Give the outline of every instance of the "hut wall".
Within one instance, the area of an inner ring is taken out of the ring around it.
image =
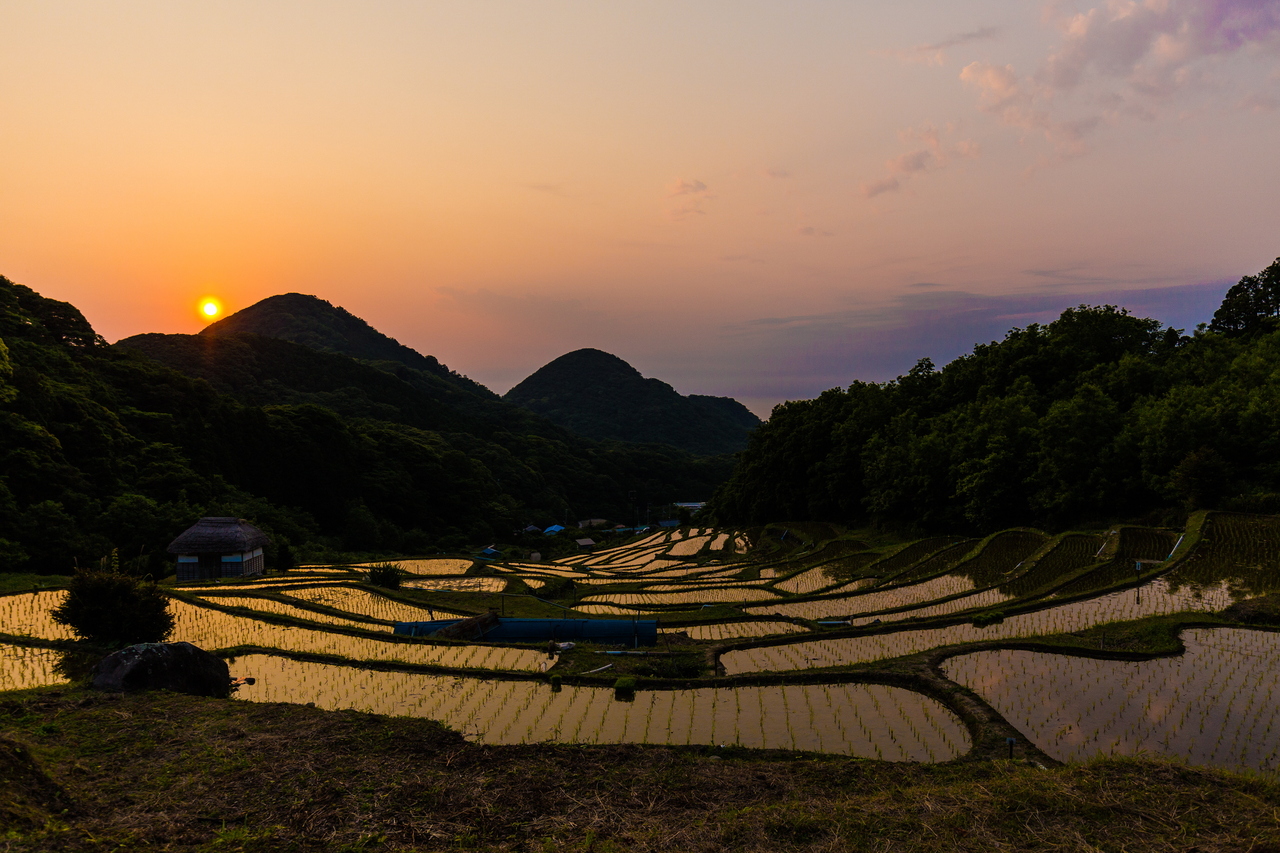
[[[177,580],[180,582],[192,581],[200,578],[199,571],[199,563],[197,555],[179,555],[177,559]]]
[[[198,555],[177,555],[177,578],[179,582],[188,581],[214,579],[222,576],[222,567],[217,555],[202,554]]]
[[[258,548],[251,551],[226,554],[221,557],[221,577],[237,577],[263,574],[264,568],[264,558],[262,549]]]

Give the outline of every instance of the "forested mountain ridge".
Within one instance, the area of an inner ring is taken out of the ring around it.
[[[296,548],[417,552],[482,544],[521,526],[573,517],[630,515],[629,494],[656,503],[707,495],[729,472],[727,459],[699,460],[674,450],[590,442],[516,408],[404,366],[404,378],[354,359],[256,335],[144,337],[145,347],[200,366],[219,384],[173,369],[129,345],[107,346],[74,306],[42,297],[31,289],[0,277],[0,570],[66,571],[118,548],[122,559],[164,564],[163,546],[201,515],[242,515]],[[472,409],[450,405],[460,396]]]
[[[269,297],[209,325],[199,333],[206,336],[219,336],[240,333],[251,333],[290,341],[322,351],[338,353],[367,361],[391,361],[434,375],[465,390],[491,398],[498,397],[487,388],[451,370],[430,355],[424,355],[376,330],[365,321],[340,307],[314,296],[296,293],[288,293]]]
[[[1011,330],[1003,341],[983,344],[939,370],[924,359],[906,375],[885,384],[857,382],[810,400],[781,405],[751,439],[734,474],[711,502],[712,516],[725,525],[798,518],[955,532],[1025,524],[1057,528],[1146,517],[1163,518],[1200,507],[1280,512],[1280,262],[1232,287],[1210,325],[1189,336],[1111,306],[1071,308],[1053,323]]]
[[[644,377],[622,358],[591,348],[570,352],[540,368],[504,395],[503,399],[527,408],[574,432],[592,438],[644,443],[663,443],[697,454],[733,453],[744,448],[749,432],[761,424],[757,417],[732,398],[697,395],[682,396],[664,381]]]

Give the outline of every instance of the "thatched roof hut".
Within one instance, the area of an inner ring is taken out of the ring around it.
[[[168,545],[168,552],[178,557],[178,581],[262,574],[264,569],[264,548],[271,542],[268,536],[245,520],[233,517],[204,517]]]

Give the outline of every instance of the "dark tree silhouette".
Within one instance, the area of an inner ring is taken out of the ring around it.
[[[1248,275],[1241,278],[1239,282],[1231,287],[1209,325],[1209,330],[1232,335],[1246,334],[1268,325],[1267,321],[1280,315],[1280,258],[1277,258],[1271,265],[1257,275]]]

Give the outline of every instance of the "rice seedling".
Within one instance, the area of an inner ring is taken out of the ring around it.
[[[969,748],[964,726],[940,705],[924,696],[897,688],[869,685],[814,685],[775,687],[713,688],[664,692],[639,691],[634,702],[613,702],[613,689],[566,686],[557,694],[534,682],[498,682],[394,672],[377,672],[249,654],[234,661],[233,676],[253,675],[256,683],[237,692],[237,700],[312,702],[323,708],[351,708],[378,713],[429,716],[461,730],[482,735],[488,743],[523,743],[554,739],[585,743],[731,743],[760,748],[799,748],[870,757],[878,750],[893,760],[948,760]],[[835,720],[871,720],[867,729],[836,725]]]
[[[389,563],[404,572],[419,575],[463,575],[475,562],[467,559],[447,558],[433,558],[431,559],[420,559],[379,561],[375,563],[367,563],[353,564],[348,568],[359,569],[367,569],[383,563]]]
[[[239,607],[322,624],[339,625],[356,628],[369,629],[374,626],[365,621],[351,619],[306,609],[277,600],[250,595],[221,592],[202,592],[197,596],[203,600],[225,607]]]
[[[625,593],[610,595],[592,595],[582,599],[583,604],[611,604],[621,606],[652,607],[684,604],[733,603],[778,598],[777,594],[767,590],[751,587],[740,587],[720,586],[677,592],[663,592]]]
[[[53,621],[51,611],[62,602],[67,594],[63,589],[28,593],[20,593],[0,596],[0,632],[16,636],[26,636],[48,640],[68,640],[74,637],[70,629]]]
[[[287,597],[325,606],[389,623],[419,621],[425,621],[441,615],[454,615],[450,612],[425,605],[420,606],[394,600],[358,587],[336,585],[332,586],[315,586],[302,589],[285,590]]]
[[[37,648],[8,644],[0,644],[0,691],[18,690],[61,683],[67,679],[56,669],[61,653],[53,649]]]
[[[443,591],[489,593],[502,592],[506,587],[508,582],[505,578],[487,577],[462,577],[460,578],[412,578],[403,580],[401,586],[405,588],[433,591]]]
[[[690,556],[698,553],[703,547],[709,543],[711,537],[707,536],[694,536],[675,543],[669,548],[668,553],[672,556]]]
[[[787,592],[797,594],[810,594],[823,589],[834,586],[840,583],[840,579],[830,574],[827,568],[819,567],[802,572],[787,579],[774,584],[774,588]]]
[[[1217,611],[1231,603],[1232,597],[1225,584],[1206,590],[1173,590],[1162,577],[1141,586],[1055,607],[1008,617],[998,624],[980,628],[968,623],[940,628],[899,631],[852,638],[796,642],[798,649],[783,651],[788,646],[776,646],[728,652],[720,658],[728,673],[799,669],[815,666],[833,666],[867,662],[905,655],[944,645],[1078,631],[1096,625],[1182,611]]]
[[[1280,634],[1229,628],[1187,630],[1182,634],[1187,651],[1180,657],[1137,662],[1100,660],[1022,651],[979,652],[950,659],[944,666],[948,677],[975,690],[1049,754],[1062,760],[1083,760],[1097,755],[1154,753],[1181,758],[1189,763],[1270,772],[1280,769]]]
[[[805,631],[806,629],[791,622],[779,621],[751,621],[747,622],[717,623],[680,627],[660,628],[660,633],[685,633],[692,639],[704,641],[721,641],[745,637],[752,637]]]
[[[352,660],[389,661],[467,668],[537,671],[545,656],[534,650],[473,645],[435,645],[424,641],[398,642],[389,634],[385,640],[376,635],[358,636],[277,624],[175,600],[170,605],[175,618],[175,628],[171,640],[184,640],[211,651],[247,645],[287,651],[334,655]]]

